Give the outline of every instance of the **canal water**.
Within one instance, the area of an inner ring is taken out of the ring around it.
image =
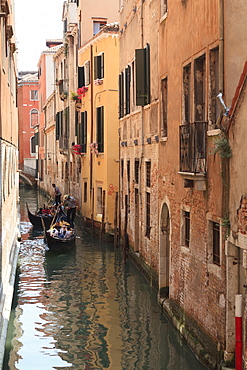
[[[22,238],[13,304],[7,339],[3,370],[45,370],[58,369],[95,370],[101,369],[126,370],[205,370],[192,353],[166,316],[162,312],[156,298],[157,293],[147,282],[137,268],[129,261],[124,264],[121,248],[114,248],[113,243],[101,243],[83,230],[77,220],[77,236],[75,249],[71,252],[64,254],[51,253],[44,242],[42,232],[33,231],[28,220],[25,202],[29,205],[30,210],[34,211],[46,201],[37,191],[21,189],[21,228]]]

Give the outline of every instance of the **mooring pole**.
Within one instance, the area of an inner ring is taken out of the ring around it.
[[[235,369],[238,370],[242,370],[242,296],[242,294],[235,295]]]

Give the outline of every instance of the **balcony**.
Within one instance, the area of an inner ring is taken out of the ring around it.
[[[195,122],[180,126],[180,174],[184,176],[187,181],[185,187],[190,187],[194,186],[194,181],[200,181],[202,186],[198,186],[198,190],[205,190],[205,177],[207,169],[206,156],[206,146],[207,130],[208,122]]]

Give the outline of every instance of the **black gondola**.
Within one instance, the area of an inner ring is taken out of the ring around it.
[[[50,235],[50,232],[46,230],[45,233],[45,239],[50,251],[67,251],[73,249],[75,246],[75,241],[76,237],[75,232],[74,230],[70,238],[65,239],[58,236],[54,236]]]
[[[36,215],[31,213],[29,209],[27,202],[26,205],[28,213],[29,220],[32,224],[34,227],[34,228],[42,230],[43,230],[45,226],[45,229],[49,229],[50,226],[53,220],[53,216],[51,215]],[[43,219],[43,223],[42,221]]]
[[[70,237],[72,238],[66,239],[62,239],[58,237],[54,237],[50,235],[48,231],[45,232],[46,236],[46,241],[50,251],[68,251],[74,248],[75,246],[75,240],[76,236],[74,235]]]

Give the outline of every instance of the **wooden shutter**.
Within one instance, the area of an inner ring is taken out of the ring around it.
[[[78,88],[82,88],[81,87],[85,86],[85,79],[84,70],[84,66],[82,67],[78,67]]]
[[[98,66],[99,60],[98,56],[95,56],[94,59],[94,80],[95,80],[99,78],[98,71]]]
[[[129,65],[125,70],[125,100],[126,114],[129,114],[130,112],[130,79],[131,77],[130,73],[131,69]]]
[[[101,79],[104,78],[104,53],[103,53],[99,56],[100,60],[100,69],[99,74]]]
[[[148,43],[145,48],[145,104],[150,104],[150,46]]]
[[[135,62],[136,70],[136,105],[139,106],[144,106],[145,104],[145,50],[143,49],[137,49],[135,50],[135,54],[136,64]]]
[[[97,108],[97,133],[98,151],[101,153],[105,152],[104,151],[104,107],[101,107]]]

